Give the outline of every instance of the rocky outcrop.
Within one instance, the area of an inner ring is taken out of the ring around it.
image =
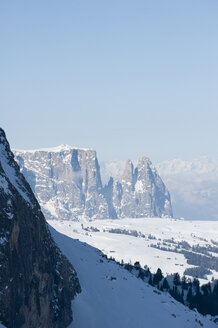
[[[71,301],[80,290],[79,282],[75,270],[58,248],[51,236],[46,222],[35,197],[29,185],[20,171],[18,164],[14,161],[14,157],[11,151],[4,132],[1,128],[0,131],[0,321],[8,328],[34,328],[38,327],[45,328],[59,328],[66,327],[72,320]],[[32,179],[33,174],[29,175]]]
[[[172,216],[172,212],[169,193],[166,188],[161,179],[152,165],[149,159],[145,158],[140,159],[135,169],[131,161],[126,162],[126,167],[120,181],[111,178],[106,186],[102,187],[100,169],[95,151],[90,149],[76,149],[69,146],[63,145],[56,148],[36,150],[34,151],[15,151],[16,158],[22,169],[22,171],[37,196],[41,206],[47,219],[69,219],[80,220],[81,218],[94,219],[129,217],[137,217]]]
[[[107,201],[105,199],[102,192],[102,184],[100,174],[100,169],[95,151],[88,149],[76,149],[66,145],[61,145],[60,147],[49,149],[33,151],[15,151],[16,158],[24,174],[38,198],[39,202],[42,207],[47,219],[61,218],[62,219],[79,219],[82,217],[97,219],[105,218],[109,216]]]
[[[112,203],[112,207],[119,217],[135,217],[133,218],[142,217],[161,217],[165,216],[172,217],[172,212],[170,195],[159,175],[149,159],[145,157],[139,159],[137,167],[135,169],[131,161],[127,161],[124,172],[121,178],[121,182],[112,179],[106,187],[107,193],[112,195],[110,199]]]

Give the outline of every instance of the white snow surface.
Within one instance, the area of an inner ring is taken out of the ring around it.
[[[8,183],[5,176],[0,176],[0,188],[3,189],[3,190],[5,194],[9,194],[10,192],[9,193],[9,188]]]
[[[51,232],[54,239],[62,251],[69,259],[77,272],[82,291],[74,300],[72,306],[74,319],[68,328],[122,328],[126,327],[131,328],[158,328],[162,327],[171,328],[213,328],[217,327],[210,319],[210,317],[204,317],[196,312],[189,309],[176,301],[167,294],[158,291],[133,275],[115,263],[109,261],[101,256],[102,254],[99,250],[77,240],[72,239],[62,234],[51,228]],[[64,232],[70,235],[70,228]]]
[[[27,152],[34,153],[40,151],[51,152],[55,152],[68,151],[74,149],[85,150],[83,151],[94,150],[90,148],[88,148],[74,147],[66,144],[62,144],[56,147],[44,148],[43,148],[28,150],[14,149],[17,153],[21,152],[22,153],[29,153]]]
[[[218,221],[194,221],[165,218],[144,218],[136,219],[128,218],[130,219],[108,220],[97,220],[90,222],[84,221],[82,226],[81,222],[54,220],[49,221],[49,224],[59,231],[73,238],[77,238],[82,241],[87,243],[99,249],[109,257],[113,257],[118,261],[122,260],[126,263],[130,262],[133,264],[138,260],[143,268],[146,264],[154,274],[159,267],[164,275],[171,274],[178,272],[182,276],[187,268],[195,266],[188,264],[185,255],[170,251],[165,251],[151,247],[150,245],[160,243],[161,247],[165,241],[170,239],[176,242],[185,241],[192,246],[199,244],[201,246],[212,245],[212,241],[218,242]],[[138,234],[144,234],[145,238],[122,234],[107,232],[111,229],[124,229],[130,231],[137,231]],[[218,279],[218,272],[213,271],[213,274],[207,276],[208,281],[213,278]],[[205,279],[199,279],[201,283],[209,282]],[[92,228],[96,228],[100,231],[95,232]],[[87,227],[92,229],[85,230]]]
[[[32,204],[28,196],[28,192],[27,191],[23,185],[23,183],[20,179],[19,175],[17,175],[14,167],[9,164],[9,156],[5,148],[5,147],[4,143],[1,143],[0,146],[0,162],[3,169],[6,177],[10,180],[11,184],[15,187],[20,194],[28,203],[32,205]],[[0,182],[2,187],[6,193],[8,193],[6,181],[2,178]]]

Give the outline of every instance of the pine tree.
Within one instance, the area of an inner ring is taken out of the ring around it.
[[[163,285],[162,285],[164,290],[168,290],[169,288],[169,284],[166,278],[165,277],[163,281]]]
[[[175,286],[177,286],[181,285],[181,282],[179,273],[175,273],[174,275],[173,282]]]
[[[189,306],[192,310],[193,306],[193,296],[192,289],[193,288],[189,287],[187,295],[186,300],[189,305]]]
[[[156,285],[162,280],[163,276],[162,272],[160,268],[158,268],[156,274],[154,274],[153,280],[153,284]]]
[[[139,267],[138,277],[143,280],[144,280],[146,276],[145,271],[140,268]]]
[[[137,269],[141,268],[140,262],[138,261],[137,260],[134,264],[135,268]]]
[[[182,279],[181,286],[183,290],[187,290],[188,288],[188,286],[187,281],[185,276],[183,276]]]
[[[153,283],[152,274],[151,274],[148,281],[148,284],[153,286]]]

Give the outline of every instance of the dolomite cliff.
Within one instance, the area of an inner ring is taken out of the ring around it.
[[[131,161],[127,161],[125,170],[119,182],[111,178],[106,186],[102,186],[100,168],[97,157],[96,151],[89,149],[78,149],[65,145],[54,148],[29,151],[15,151],[16,159],[21,167],[23,173],[30,184],[37,197],[47,219],[68,219],[79,220],[84,218],[93,220],[97,219],[131,217],[139,217],[172,216],[172,210],[169,192],[149,159],[145,157],[140,159],[135,170]]]

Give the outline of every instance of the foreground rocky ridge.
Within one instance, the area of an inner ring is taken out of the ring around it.
[[[62,145],[56,148],[27,151],[15,151],[15,155],[24,175],[29,182],[39,201],[45,215],[47,219],[72,219],[79,220],[82,218],[92,219],[97,219],[129,217],[160,217],[164,216],[173,217],[169,192],[149,159],[145,157],[140,159],[135,169],[131,161],[127,161],[125,170],[120,181],[111,178],[107,185],[103,186],[101,179],[100,168],[97,157],[96,151],[89,149],[77,149],[66,145]]]
[[[59,328],[66,327],[72,320],[71,301],[80,290],[79,282],[75,270],[58,248],[52,238],[38,203],[29,185],[20,171],[18,164],[14,161],[14,157],[11,151],[4,132],[1,128],[0,131],[0,264],[0,321],[8,328],[20,327],[25,328],[46,327]]]

